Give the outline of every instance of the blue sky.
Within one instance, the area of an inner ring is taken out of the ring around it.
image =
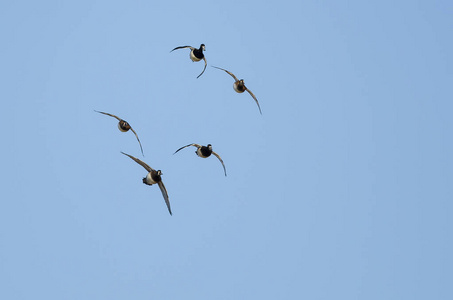
[[[0,3],[0,95],[3,105],[3,146],[1,150],[0,267],[0,299],[451,299],[452,257],[453,145],[451,141],[452,121],[453,44],[451,39],[453,5],[451,1],[278,1],[237,1],[198,3],[179,1],[14,1]],[[141,183],[146,171],[119,151],[136,156],[163,173],[174,216],[169,215],[158,187]],[[191,147],[173,155],[178,148],[191,143],[210,144],[225,162],[228,177],[215,157],[200,159]],[[204,64],[191,62],[187,48],[169,53],[175,46],[206,44],[207,71],[198,79]],[[250,95],[233,92],[233,78],[211,65],[230,70],[252,90],[261,104],[262,116]],[[115,120],[92,110],[114,113],[129,122],[141,138],[145,157],[132,133],[120,133]]]

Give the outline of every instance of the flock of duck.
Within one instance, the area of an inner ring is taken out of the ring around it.
[[[172,214],[170,203],[167,191],[161,177],[162,173],[161,170],[157,170],[157,171],[141,160],[133,156],[123,152],[120,152],[127,156],[146,169],[148,173],[142,180],[144,184],[149,185],[157,184],[161,191],[169,212],[171,216]],[[194,143],[193,143],[184,146],[176,150],[174,154],[187,147],[193,146],[197,148],[195,152],[200,158],[208,158],[212,154],[218,158],[223,167],[225,176],[227,175],[224,163],[219,154],[213,151],[211,143],[206,146]],[[198,49],[191,46],[178,46],[169,52],[180,49],[189,48],[190,50],[190,59],[194,62],[204,60],[204,67],[202,72],[196,77],[198,78],[203,74],[207,66],[207,62],[203,51],[205,51],[205,45],[202,43]],[[118,120],[118,129],[122,132],[126,132],[130,130],[133,132],[140,146],[141,152],[144,157],[143,149],[138,135],[128,122],[113,114],[108,113],[95,110],[97,112],[114,118]],[[224,69],[218,67],[212,66],[213,67],[224,71],[231,76],[232,76],[235,81],[233,85],[234,90],[239,93],[246,91],[252,96],[258,106],[260,113],[262,112],[258,101],[254,94],[245,86],[243,79],[239,80],[234,74]]]

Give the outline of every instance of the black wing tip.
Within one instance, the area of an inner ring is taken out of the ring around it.
[[[193,145],[194,144],[189,144],[187,145],[182,147],[177,150],[173,153],[173,155],[180,151],[181,150],[185,148]]]
[[[171,52],[178,49],[184,49],[182,48],[192,47],[190,46],[179,46],[177,47],[176,47],[169,52]]]
[[[201,74],[197,76],[197,80],[202,74],[203,76],[204,71],[205,73],[206,67],[205,65],[205,67]]]

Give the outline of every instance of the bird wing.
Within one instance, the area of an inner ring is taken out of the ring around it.
[[[170,203],[167,191],[162,181],[160,181],[159,180],[158,185],[161,191],[163,196],[169,212],[171,216],[172,214],[170,204]]]
[[[131,127],[131,130],[135,135],[140,145],[141,151],[143,156],[144,156],[142,146],[138,136],[134,129]]]
[[[234,78],[235,81],[238,81],[238,78],[232,73],[224,69],[218,67],[212,66],[213,67],[224,71]]]
[[[190,46],[181,46],[177,47],[170,51],[171,52],[178,49],[189,48],[192,50],[195,49],[194,47]]]
[[[115,118],[119,121],[123,120],[122,119],[115,115],[99,111],[95,110],[94,111],[96,112],[110,116]]]
[[[207,66],[207,62],[205,57],[203,57],[203,59],[205,63],[205,65],[203,71],[202,70],[201,74],[200,74],[196,77],[199,78],[204,72]]]
[[[222,165],[224,169],[225,175],[226,176],[227,176],[226,171],[226,170],[223,160],[221,158],[216,152],[212,151],[212,154],[216,156],[218,158]]]
[[[247,92],[252,96],[258,106],[260,113],[261,114],[262,114],[260,106],[258,101],[254,94],[246,87]]]
[[[139,159],[132,156],[123,152],[120,152],[123,154],[129,157],[137,163],[144,167],[148,172],[154,171],[154,169],[152,168],[144,162]]]
[[[198,148],[201,148],[201,145],[193,143],[194,144],[191,144],[184,146],[180,148],[176,151],[175,151],[174,155],[175,154],[179,151],[185,148],[190,146],[194,146]]]

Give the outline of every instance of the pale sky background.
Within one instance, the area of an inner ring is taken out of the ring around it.
[[[181,1],[98,1],[4,1],[0,3],[0,92],[3,120],[1,156],[0,245],[0,299],[413,299],[452,299],[453,121],[453,1],[445,1]],[[142,184],[146,171],[119,151],[136,156],[162,172],[174,215],[169,215],[158,187]],[[215,157],[201,159],[189,148],[172,155],[175,150],[190,143],[211,144],[225,161],[228,177]],[[204,62],[190,62],[188,49],[169,52],[176,46],[206,44],[207,70],[198,80]],[[115,119],[96,113],[93,109],[113,113],[129,121],[143,142],[144,158],[132,132],[120,133]],[[263,116],[248,93],[235,93],[231,76],[210,66],[226,68],[244,81],[259,99]]]

